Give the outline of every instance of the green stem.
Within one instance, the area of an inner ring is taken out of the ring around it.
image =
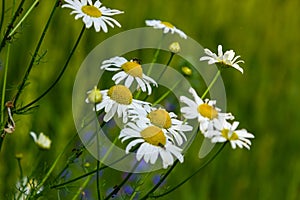
[[[0,122],[1,126],[4,122],[4,118],[5,102],[6,88],[7,78],[9,62],[10,50],[11,45],[9,44],[8,46],[5,65],[4,71],[3,82],[2,92],[1,103],[1,124]]]
[[[22,9],[23,3],[24,5],[25,0],[22,0],[19,5],[15,13],[14,12],[14,16],[13,16],[11,21],[8,26],[3,38],[0,44],[0,53],[1,51],[4,47],[6,45],[6,41],[10,39],[9,38],[8,36],[10,32],[13,27],[13,25],[20,13]]]
[[[73,196],[72,200],[74,200],[78,199],[78,197],[80,194],[82,192],[89,182],[91,180],[92,176],[91,176],[87,178],[80,187],[77,191],[75,195]]]
[[[35,0],[35,1],[25,14],[21,19],[19,22],[8,35],[8,37],[11,37],[15,32],[18,28],[28,16],[30,13],[32,11],[39,1],[40,0]]]
[[[63,75],[68,66],[69,63],[80,41],[82,37],[85,30],[85,26],[84,25],[77,40],[66,62],[62,70],[56,79],[48,89],[38,97],[37,98],[26,105],[16,110],[16,112],[22,111],[23,110],[29,107],[40,100],[41,99],[47,94],[48,94],[53,87],[57,84]]]
[[[158,104],[159,103],[169,95],[179,84],[182,80],[180,80],[175,84],[174,85],[174,86],[163,95],[157,100],[151,105],[154,106]]]
[[[164,34],[163,34],[159,42],[158,48],[157,49],[151,62],[151,64],[147,73],[147,75],[148,77],[151,73],[154,63],[156,63],[160,50],[162,43],[163,37],[164,39]]]
[[[219,69],[218,71],[210,84],[205,91],[201,97],[201,99],[203,99],[212,87],[218,78],[221,73],[221,72]]]
[[[49,187],[52,189],[61,187],[70,183],[74,182],[97,172],[97,169],[95,169],[92,171],[87,173],[73,179],[60,184],[54,185]],[[102,170],[109,167],[109,166],[113,165],[118,162],[124,159],[129,155],[131,154],[126,154],[126,155],[109,164],[109,165],[104,166],[99,168],[99,170]],[[108,155],[108,154],[107,152],[103,159],[104,161]],[[137,150],[137,148],[135,148],[131,151],[133,151]],[[107,151],[110,152],[112,148],[112,147]],[[117,139],[116,137],[115,142]]]
[[[18,165],[20,173],[20,180],[22,180],[23,176],[23,172],[21,162],[21,158],[17,158]]]
[[[176,160],[169,170],[166,173],[159,181],[146,195],[139,200],[145,200],[159,187],[168,176],[179,162],[179,160]]]
[[[223,143],[223,144],[215,154],[209,159],[197,170],[193,173],[180,183],[176,186],[166,192],[163,193],[163,194],[151,196],[151,197],[158,198],[166,195],[172,192],[181,186],[185,183],[195,175],[202,169],[208,165],[213,159],[214,161],[214,159],[221,151],[224,147],[225,147],[226,143]]]
[[[77,134],[76,133],[73,137],[61,152],[57,157],[50,168],[45,176],[42,180],[37,187],[35,191],[37,191],[42,187],[49,177],[57,164],[59,160],[65,152],[66,151],[68,146],[72,143],[75,138],[76,138]]]
[[[174,54],[172,51],[169,59],[166,65],[166,66],[160,75],[157,80],[158,83],[159,81],[167,69],[173,58],[175,54]]]
[[[114,195],[116,195],[123,186],[129,179],[134,173],[130,172],[131,173],[128,173],[124,180],[118,185],[117,185],[113,191],[106,197],[105,198],[104,200],[108,200],[110,198]],[[132,171],[134,171],[140,163],[141,162],[137,162],[133,168]]]
[[[1,12],[0,25],[0,34],[2,29],[4,19],[5,7],[5,0],[2,0],[2,8]]]
[[[101,200],[100,182],[100,166],[101,164],[99,160],[100,156],[99,140],[98,128],[98,124],[96,124],[96,131],[97,137],[96,135],[97,141],[97,166],[96,179],[97,195],[98,200]],[[96,111],[96,104],[94,104],[94,108]]]
[[[55,2],[55,4],[53,8],[46,24],[44,28],[40,38],[38,42],[33,55],[25,73],[24,78],[23,78],[21,83],[19,87],[18,88],[17,94],[15,96],[14,101],[14,105],[16,108],[16,104],[21,93],[25,86],[25,84],[27,80],[32,68],[36,58],[38,54],[38,52],[44,39],[48,29],[51,21],[54,15],[54,13],[57,7],[57,2]]]

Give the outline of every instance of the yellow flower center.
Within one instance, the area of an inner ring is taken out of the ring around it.
[[[120,67],[126,72],[126,73],[134,77],[137,77],[142,78],[143,73],[141,65],[138,62],[134,61],[130,61],[125,63]]]
[[[88,94],[88,98],[89,102],[94,103],[100,103],[102,100],[102,95],[99,89],[97,89],[96,85],[93,90]]]
[[[231,135],[229,135],[230,131],[229,129],[223,129],[221,132],[222,136],[228,140],[238,140],[239,139],[238,135],[234,132],[231,133]]]
[[[204,103],[198,106],[198,111],[201,115],[210,119],[211,120],[215,118],[217,118],[218,114],[217,110],[212,106],[211,106],[206,103]]]
[[[174,25],[170,24],[172,23],[166,22],[161,22],[161,24],[162,24],[169,28],[174,28]]]
[[[162,109],[158,109],[150,112],[147,117],[150,119],[151,123],[158,127],[167,129],[171,127],[171,118],[169,114],[166,110]]]
[[[164,147],[166,143],[166,137],[163,132],[159,127],[155,126],[149,126],[140,132],[141,135],[147,143],[157,146]]]
[[[113,100],[120,104],[128,105],[131,104],[132,100],[132,94],[130,90],[126,87],[122,85],[116,85],[114,86],[113,86],[108,90],[107,95]]]
[[[86,5],[81,8],[82,12],[90,16],[91,17],[93,17],[98,18],[102,16],[102,14],[100,10],[96,7],[92,5]]]

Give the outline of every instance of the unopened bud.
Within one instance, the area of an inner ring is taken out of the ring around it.
[[[87,103],[100,103],[102,100],[102,95],[99,89],[97,89],[96,85],[92,90],[88,92]]]
[[[173,53],[175,53],[175,54],[180,52],[180,46],[178,42],[174,42],[170,44],[172,45],[169,46],[169,50]]]
[[[192,71],[191,68],[187,67],[188,66],[184,66],[180,69],[182,70],[183,74],[188,76],[192,75]]]

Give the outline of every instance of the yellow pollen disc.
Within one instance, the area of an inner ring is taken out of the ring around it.
[[[218,113],[216,109],[215,108],[211,106],[206,103],[202,104],[198,106],[198,111],[201,115],[210,119],[211,120],[217,117]]]
[[[164,147],[166,143],[166,137],[163,132],[159,127],[155,126],[149,126],[140,132],[141,135],[146,142],[153,145],[157,146]]]
[[[161,24],[162,24],[169,28],[174,28],[174,25],[170,24],[172,23],[166,22],[161,22]]]
[[[102,16],[102,14],[100,10],[94,6],[90,5],[92,6],[88,5],[86,5],[81,8],[82,12],[90,16],[91,17],[93,17],[98,18]]]
[[[161,128],[163,128],[167,129],[171,127],[171,118],[169,114],[166,110],[162,109],[158,109],[150,112],[147,117],[150,119],[151,123]]]
[[[229,132],[231,132],[227,129],[223,129],[221,132],[222,136],[228,140],[238,140],[239,139],[238,135],[234,132],[232,133],[230,137],[229,136]]]
[[[113,100],[120,104],[128,105],[131,104],[132,100],[132,94],[130,90],[126,87],[122,85],[116,85],[114,86],[113,86],[108,90],[107,95]]]
[[[142,78],[143,73],[142,68],[140,64],[134,61],[130,61],[125,63],[120,67],[126,72],[126,73],[134,77],[137,77]]]

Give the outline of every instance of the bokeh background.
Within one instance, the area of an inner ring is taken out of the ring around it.
[[[26,115],[15,116],[17,126],[14,134],[6,136],[0,155],[0,199],[10,199],[20,175],[15,155],[19,153],[23,153],[22,164],[24,175],[29,176],[42,177],[57,156],[76,132],[73,122],[71,105],[73,84],[77,71],[86,55],[103,40],[122,31],[143,26],[146,19],[159,19],[171,22],[205,47],[216,50],[218,44],[222,44],[225,50],[234,49],[245,61],[243,75],[233,70],[229,70],[222,74],[227,94],[228,110],[232,112],[240,122],[240,126],[256,135],[250,151],[244,149],[232,150],[228,145],[213,162],[180,188],[161,199],[223,199],[300,199],[300,166],[299,151],[300,137],[299,86],[300,16],[299,12],[300,1],[296,0],[283,1],[279,0],[247,0],[238,2],[233,0],[189,1],[160,1],[104,0],[103,3],[108,7],[125,11],[125,13],[114,17],[122,24],[122,28],[110,29],[109,34],[97,33],[91,28],[86,32],[61,81],[48,95],[39,102],[39,108]],[[81,20],[75,21],[69,10],[58,8],[40,52],[47,52],[46,56],[42,58],[40,64],[35,66],[29,78],[29,84],[21,97],[24,104],[39,95],[52,83],[61,69],[82,27]],[[7,101],[13,96],[27,66],[39,37],[53,5],[53,1],[40,1],[13,39],[8,81]],[[163,187],[173,186],[198,168],[199,160],[196,156],[187,158],[186,163],[177,168]],[[70,166],[69,178],[75,177],[91,169],[81,166],[88,161],[92,166],[96,161],[85,151],[82,156]],[[31,130],[38,133],[43,132],[52,139],[52,146],[50,151],[41,151],[34,144],[29,134]],[[107,175],[103,175],[103,188],[112,187],[120,182],[123,173],[112,171]],[[60,172],[69,156],[80,144],[79,139],[71,145],[53,172],[53,177]],[[85,191],[87,199],[95,199],[95,180],[93,176]],[[69,199],[83,182],[79,181],[61,195]],[[49,190],[47,195],[49,199],[58,199],[57,190]],[[5,49],[0,54],[1,64],[5,61]],[[7,3],[6,20],[10,15],[10,3]],[[32,1],[27,1],[24,5],[25,10],[29,7]],[[3,68],[0,72],[1,82],[3,77]],[[193,151],[197,154],[196,146]]]

